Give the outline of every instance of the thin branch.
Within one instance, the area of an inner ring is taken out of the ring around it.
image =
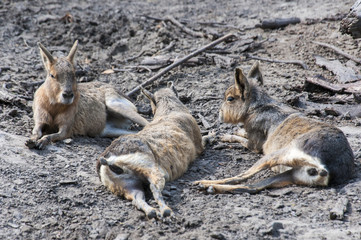
[[[123,62],[127,62],[132,61],[138,58],[144,54],[146,52],[143,50],[141,51],[135,56],[125,59]]]
[[[347,58],[357,63],[361,64],[361,59],[344,52],[340,49],[332,45],[325,43],[314,41],[312,42],[315,43],[321,46],[332,49],[333,50],[338,54]]]
[[[197,50],[178,60],[174,62],[173,63],[146,81],[136,87],[132,90],[127,93],[127,96],[130,96],[134,94],[140,90],[140,88],[148,85],[152,83],[160,77],[174,68],[180,65],[193,57],[194,57],[205,51],[210,48],[211,48],[228,39],[232,37],[236,37],[235,33],[230,33],[212,42]]]
[[[295,64],[303,67],[303,68],[307,70],[308,68],[307,64],[302,61],[298,60],[283,60],[271,59],[259,57],[246,53],[245,55],[248,59],[249,58],[257,60],[270,62],[275,63]]]
[[[197,37],[206,37],[206,35],[201,32],[198,32],[194,31],[191,29],[185,26],[178,21],[174,18],[172,16],[168,16],[167,15],[166,20],[169,21],[178,27],[184,32],[192,36]]]

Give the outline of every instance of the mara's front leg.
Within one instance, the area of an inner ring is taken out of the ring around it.
[[[45,135],[38,140],[36,142],[36,147],[41,150],[46,149],[44,148],[48,145],[52,142],[54,142],[65,139],[71,136],[69,132],[70,130],[68,126],[63,126],[61,127],[60,127],[58,132],[53,134]]]
[[[51,125],[49,124],[53,121],[51,116],[45,109],[41,109],[40,107],[35,106],[34,109],[34,124],[35,122],[34,129],[33,127],[31,138],[26,141],[25,145],[31,149],[32,148],[36,148],[37,146],[37,142],[43,135],[43,130],[46,125]]]
[[[226,142],[232,142],[230,143],[236,142],[240,143],[243,147],[248,148],[248,137],[246,131],[243,129],[239,129],[236,133],[236,135],[230,134],[225,134],[225,135],[221,137],[221,141]]]
[[[58,132],[46,135],[44,135],[39,139],[35,142],[36,148],[43,150],[41,149],[43,149],[52,142],[54,142],[65,139],[72,136],[72,128],[74,123],[75,115],[75,108],[71,108],[66,112],[62,114],[57,115],[53,122],[54,126],[58,126],[59,129]]]

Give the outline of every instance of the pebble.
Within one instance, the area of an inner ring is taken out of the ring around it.
[[[68,139],[64,139],[63,142],[68,145],[69,145],[73,143],[73,139],[69,138]]]
[[[122,233],[118,234],[114,240],[128,240],[128,239],[130,235],[131,234],[125,233]]]

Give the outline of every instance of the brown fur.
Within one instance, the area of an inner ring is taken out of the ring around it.
[[[179,100],[175,92],[169,88],[165,88],[160,90],[153,95],[148,92],[145,93],[151,101],[154,117],[153,121],[136,134],[128,135],[114,140],[110,146],[102,153],[97,163],[97,172],[103,184],[111,191],[115,194],[124,196],[127,200],[132,200],[135,206],[145,212],[149,218],[155,217],[158,211],[151,207],[145,202],[143,185],[149,185],[154,197],[160,208],[160,216],[167,216],[171,214],[171,210],[165,203],[160,192],[164,189],[165,182],[174,180],[183,175],[188,168],[189,164],[203,151],[202,139],[199,128],[195,120],[184,105]]]
[[[326,186],[330,183],[339,184],[346,182],[352,176],[354,169],[354,156],[347,140],[342,131],[335,127],[303,116],[299,113],[269,97],[254,81],[249,81],[248,78],[255,78],[259,84],[263,85],[263,79],[257,62],[252,68],[247,78],[240,68],[236,68],[235,84],[226,91],[225,98],[220,110],[220,119],[226,122],[235,124],[242,121],[248,137],[242,136],[233,137],[246,147],[255,152],[263,152],[265,156],[260,159],[246,172],[235,177],[212,181],[202,180],[197,182],[209,187],[211,191],[220,192],[256,192],[266,188],[279,187],[291,184],[314,186]],[[255,184],[245,185],[238,185],[258,172],[269,168],[282,173]]]
[[[125,130],[130,126],[129,118],[142,126],[146,125],[148,122],[136,112],[136,107],[128,99],[123,96],[118,94],[111,85],[98,82],[85,83],[77,84],[75,76],[74,58],[77,48],[77,41],[76,41],[67,57],[57,58],[53,57],[45,47],[39,44],[41,56],[47,73],[47,77],[45,81],[38,89],[35,93],[33,105],[34,117],[35,124],[32,138],[26,143],[30,147],[36,147],[42,149],[49,143],[71,137],[75,135],[85,135],[93,137],[98,136],[117,136],[130,132]]]

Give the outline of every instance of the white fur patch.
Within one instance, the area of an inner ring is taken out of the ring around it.
[[[108,173],[112,174],[111,171],[107,171],[108,166],[101,165],[100,167],[100,171],[99,171],[101,182],[102,182],[104,186],[108,187],[112,184],[113,184],[111,180],[108,176]]]
[[[315,157],[313,157],[307,154],[296,147],[295,146],[291,146],[284,157],[284,158],[286,162],[291,161],[294,159],[298,159],[303,161],[307,164],[303,164],[306,165],[313,166],[317,168],[324,168],[324,167],[321,163],[320,159]],[[285,165],[287,165],[286,163]]]
[[[294,176],[295,180],[301,184],[312,186],[327,186],[329,179],[329,174],[326,176],[320,176],[319,173],[323,170],[328,172],[325,167],[321,162],[319,158],[315,157],[309,155],[297,148],[298,147],[292,146],[288,151],[285,156],[285,162],[292,161],[296,160],[301,162],[295,164],[299,167],[293,167],[295,170]],[[318,173],[314,176],[310,176],[307,171],[307,170],[311,168],[315,168]]]
[[[117,137],[122,135],[133,134],[137,132],[127,130],[120,128],[115,127],[110,124],[107,123],[101,134],[102,137]],[[126,125],[125,123],[124,125]]]
[[[131,109],[135,111],[137,111],[137,110],[134,104],[127,99],[125,98],[107,98],[106,101],[106,105],[113,106],[120,106],[125,109]]]
[[[293,176],[296,181],[305,185],[312,186],[327,186],[328,184],[329,178],[329,174],[328,174],[325,176],[321,176],[318,174],[323,170],[327,170],[323,168],[317,168],[315,169],[319,172],[314,176],[310,176],[307,171],[309,169],[314,167],[305,166],[300,168],[295,171]]]
[[[166,180],[167,182],[169,179],[169,175],[166,170],[157,164],[155,162],[151,155],[146,154],[142,153],[131,153],[133,154],[129,154],[117,156],[113,155],[107,159],[109,165],[113,165],[113,164],[123,169],[124,173],[133,174],[133,170],[131,169],[146,169],[153,170],[151,169],[157,170],[161,173]]]

